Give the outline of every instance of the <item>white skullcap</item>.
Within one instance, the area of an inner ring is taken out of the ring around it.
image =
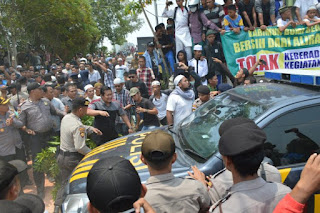
[[[152,82],[151,86],[160,86],[160,82],[156,80]]]
[[[86,85],[84,88],[85,93],[88,89],[92,88],[94,87],[90,84]]]
[[[200,45],[195,45],[194,48],[194,50],[201,51],[202,51],[202,46]]]
[[[55,76],[51,76],[51,81],[54,82],[56,81],[56,77]]]
[[[87,59],[86,58],[82,58],[81,57],[80,62],[84,61],[83,62],[87,63]]]
[[[123,61],[123,59],[121,58],[116,59],[119,61]]]
[[[121,84],[122,82],[123,81],[119,78],[115,78],[114,81],[115,86],[117,84]]]
[[[21,65],[17,65],[16,69],[17,68],[22,68],[22,66]]]
[[[174,81],[174,85],[177,86],[181,80],[181,79],[185,77],[184,75],[179,75],[175,77]]]

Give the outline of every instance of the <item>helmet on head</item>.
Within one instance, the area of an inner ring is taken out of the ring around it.
[[[190,0],[188,6],[191,12],[197,12],[195,11],[199,8],[200,0]]]

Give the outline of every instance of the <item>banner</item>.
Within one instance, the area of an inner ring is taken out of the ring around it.
[[[231,72],[235,75],[240,68],[245,68],[250,69],[255,64],[257,60],[262,59],[266,62],[266,65],[260,65],[256,70],[256,74],[263,75],[265,70],[284,69],[320,70],[320,24],[309,27],[298,26],[294,29],[290,27],[281,33],[277,27],[269,27],[264,31],[257,29],[247,32],[241,31],[240,35],[232,32],[227,32],[221,37],[223,49],[228,66]]]

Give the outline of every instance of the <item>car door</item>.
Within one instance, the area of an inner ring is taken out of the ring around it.
[[[275,116],[263,125],[263,128],[267,136],[267,140],[265,144],[265,148],[266,156],[271,159],[280,172],[282,177],[282,182],[292,188],[293,188],[299,179],[302,170],[307,160],[312,153],[319,152],[320,146],[320,104],[305,105],[303,104],[297,104],[297,106],[288,106],[288,108],[282,108]],[[308,212],[320,212],[320,194],[315,194],[308,202]]]

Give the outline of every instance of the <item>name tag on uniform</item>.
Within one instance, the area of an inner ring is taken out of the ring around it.
[[[218,53],[218,49],[215,49],[215,53]]]

